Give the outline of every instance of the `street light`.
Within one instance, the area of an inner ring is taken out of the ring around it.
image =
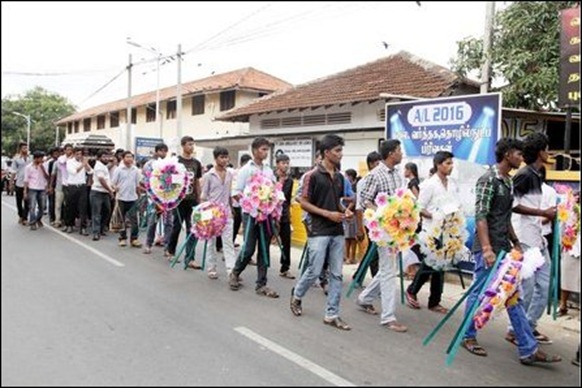
[[[20,116],[26,119],[27,121],[27,148],[30,148],[30,141],[31,123],[31,117],[28,115],[23,114],[18,112],[14,112],[14,110],[12,113],[18,116]]]
[[[152,47],[145,47],[141,45],[130,40],[129,36],[127,39],[127,43],[131,45],[148,51],[156,55],[157,59],[156,58],[157,66],[157,79],[156,102],[156,122],[159,127],[159,135],[161,139],[163,139],[162,128],[162,122],[160,118],[160,62],[162,55],[159,51]]]

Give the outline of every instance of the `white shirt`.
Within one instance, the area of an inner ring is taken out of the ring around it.
[[[421,209],[425,209],[432,214],[433,213],[446,205],[457,205],[460,209],[460,204],[459,200],[460,196],[459,189],[455,181],[448,177],[447,178],[447,185],[446,189],[437,173],[425,180],[420,184],[418,201],[417,202]],[[424,230],[429,230],[432,225],[432,219],[423,218],[422,226]]]
[[[78,167],[82,166],[82,162],[77,161],[75,158],[72,158],[67,160],[66,164],[68,176],[67,179],[67,184],[72,186],[79,185],[85,185],[87,182],[86,176],[86,172],[85,168],[81,168],[78,172]]]
[[[542,197],[540,209],[546,209],[557,205],[557,194],[554,188],[544,182],[542,185]],[[542,223],[542,234],[545,236],[551,233],[553,226],[553,222],[549,222],[545,224]],[[546,220],[542,217],[540,217],[540,222]]]
[[[93,182],[91,190],[104,193],[108,193],[108,189],[104,188],[100,181],[100,178],[104,178],[108,186],[111,187],[111,181],[108,167],[101,162],[100,161],[96,161],[94,169],[94,175]]]

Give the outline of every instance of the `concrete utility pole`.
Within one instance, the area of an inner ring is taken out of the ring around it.
[[[30,148],[30,144],[31,124],[31,116],[27,115],[17,112],[11,112],[16,115],[17,115],[26,119],[27,123],[27,139],[26,143],[28,148]]]
[[[182,57],[181,44],[178,45],[177,62],[177,80],[176,103],[176,108],[177,130],[177,136],[180,141],[182,137],[182,98],[181,75],[181,67]]]
[[[126,127],[126,150],[133,150],[132,139],[131,112],[132,108],[131,97],[132,99],[132,56],[133,55],[129,54],[129,61],[127,69],[128,71],[128,94],[127,101],[126,122],[127,126]]]
[[[491,1],[486,2],[485,29],[483,44],[483,51],[484,61],[482,71],[480,94],[488,93],[491,74],[491,51],[492,39],[493,25],[495,10],[495,3]]]

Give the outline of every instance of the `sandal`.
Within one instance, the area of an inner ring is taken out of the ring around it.
[[[218,275],[216,271],[209,271],[208,274],[208,278],[213,280],[218,279]]]
[[[461,344],[464,348],[468,350],[472,354],[484,357],[488,355],[486,351],[482,346],[478,344],[476,338],[464,338]]]
[[[347,331],[351,330],[351,327],[347,324],[341,319],[341,318],[338,317],[334,318],[324,318],[323,321],[324,324],[329,325],[338,329]]]
[[[358,305],[364,312],[369,314],[372,315],[378,315],[378,312],[373,305],[369,304],[359,304],[358,302]]]
[[[405,294],[406,299],[406,303],[410,308],[415,309],[419,309],[421,308],[415,295],[411,294],[410,292],[406,291]]]
[[[295,279],[295,275],[294,277],[289,271],[284,271],[286,272],[280,272],[279,275],[280,277],[290,279]]]
[[[505,337],[505,340],[516,346],[518,346],[518,344],[517,339],[513,333],[507,333]]]
[[[189,263],[188,261],[187,267],[197,270],[201,270],[202,268],[203,267],[192,260]]]
[[[448,313],[448,309],[439,304],[439,305],[429,308],[429,310],[435,312],[439,313],[444,314]]]
[[[533,365],[536,363],[553,363],[562,361],[561,357],[557,355],[549,355],[545,353],[538,349],[535,353],[525,358],[521,358],[520,361],[523,365]]]
[[[256,293],[259,295],[268,297],[273,298],[278,298],[279,296],[279,294],[275,291],[271,289],[266,286],[262,286],[262,287],[256,289]]]

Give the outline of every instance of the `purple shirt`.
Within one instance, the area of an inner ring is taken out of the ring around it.
[[[227,206],[230,206],[230,201],[233,177],[233,172],[227,169],[225,172],[225,176],[224,183],[214,168],[212,168],[203,176],[203,183],[201,191],[201,196],[203,201],[213,201],[221,203]]]
[[[48,182],[45,176],[44,168],[42,164],[38,165],[31,163],[25,167],[24,174],[24,183],[28,183],[28,188],[32,190],[46,190]]]

